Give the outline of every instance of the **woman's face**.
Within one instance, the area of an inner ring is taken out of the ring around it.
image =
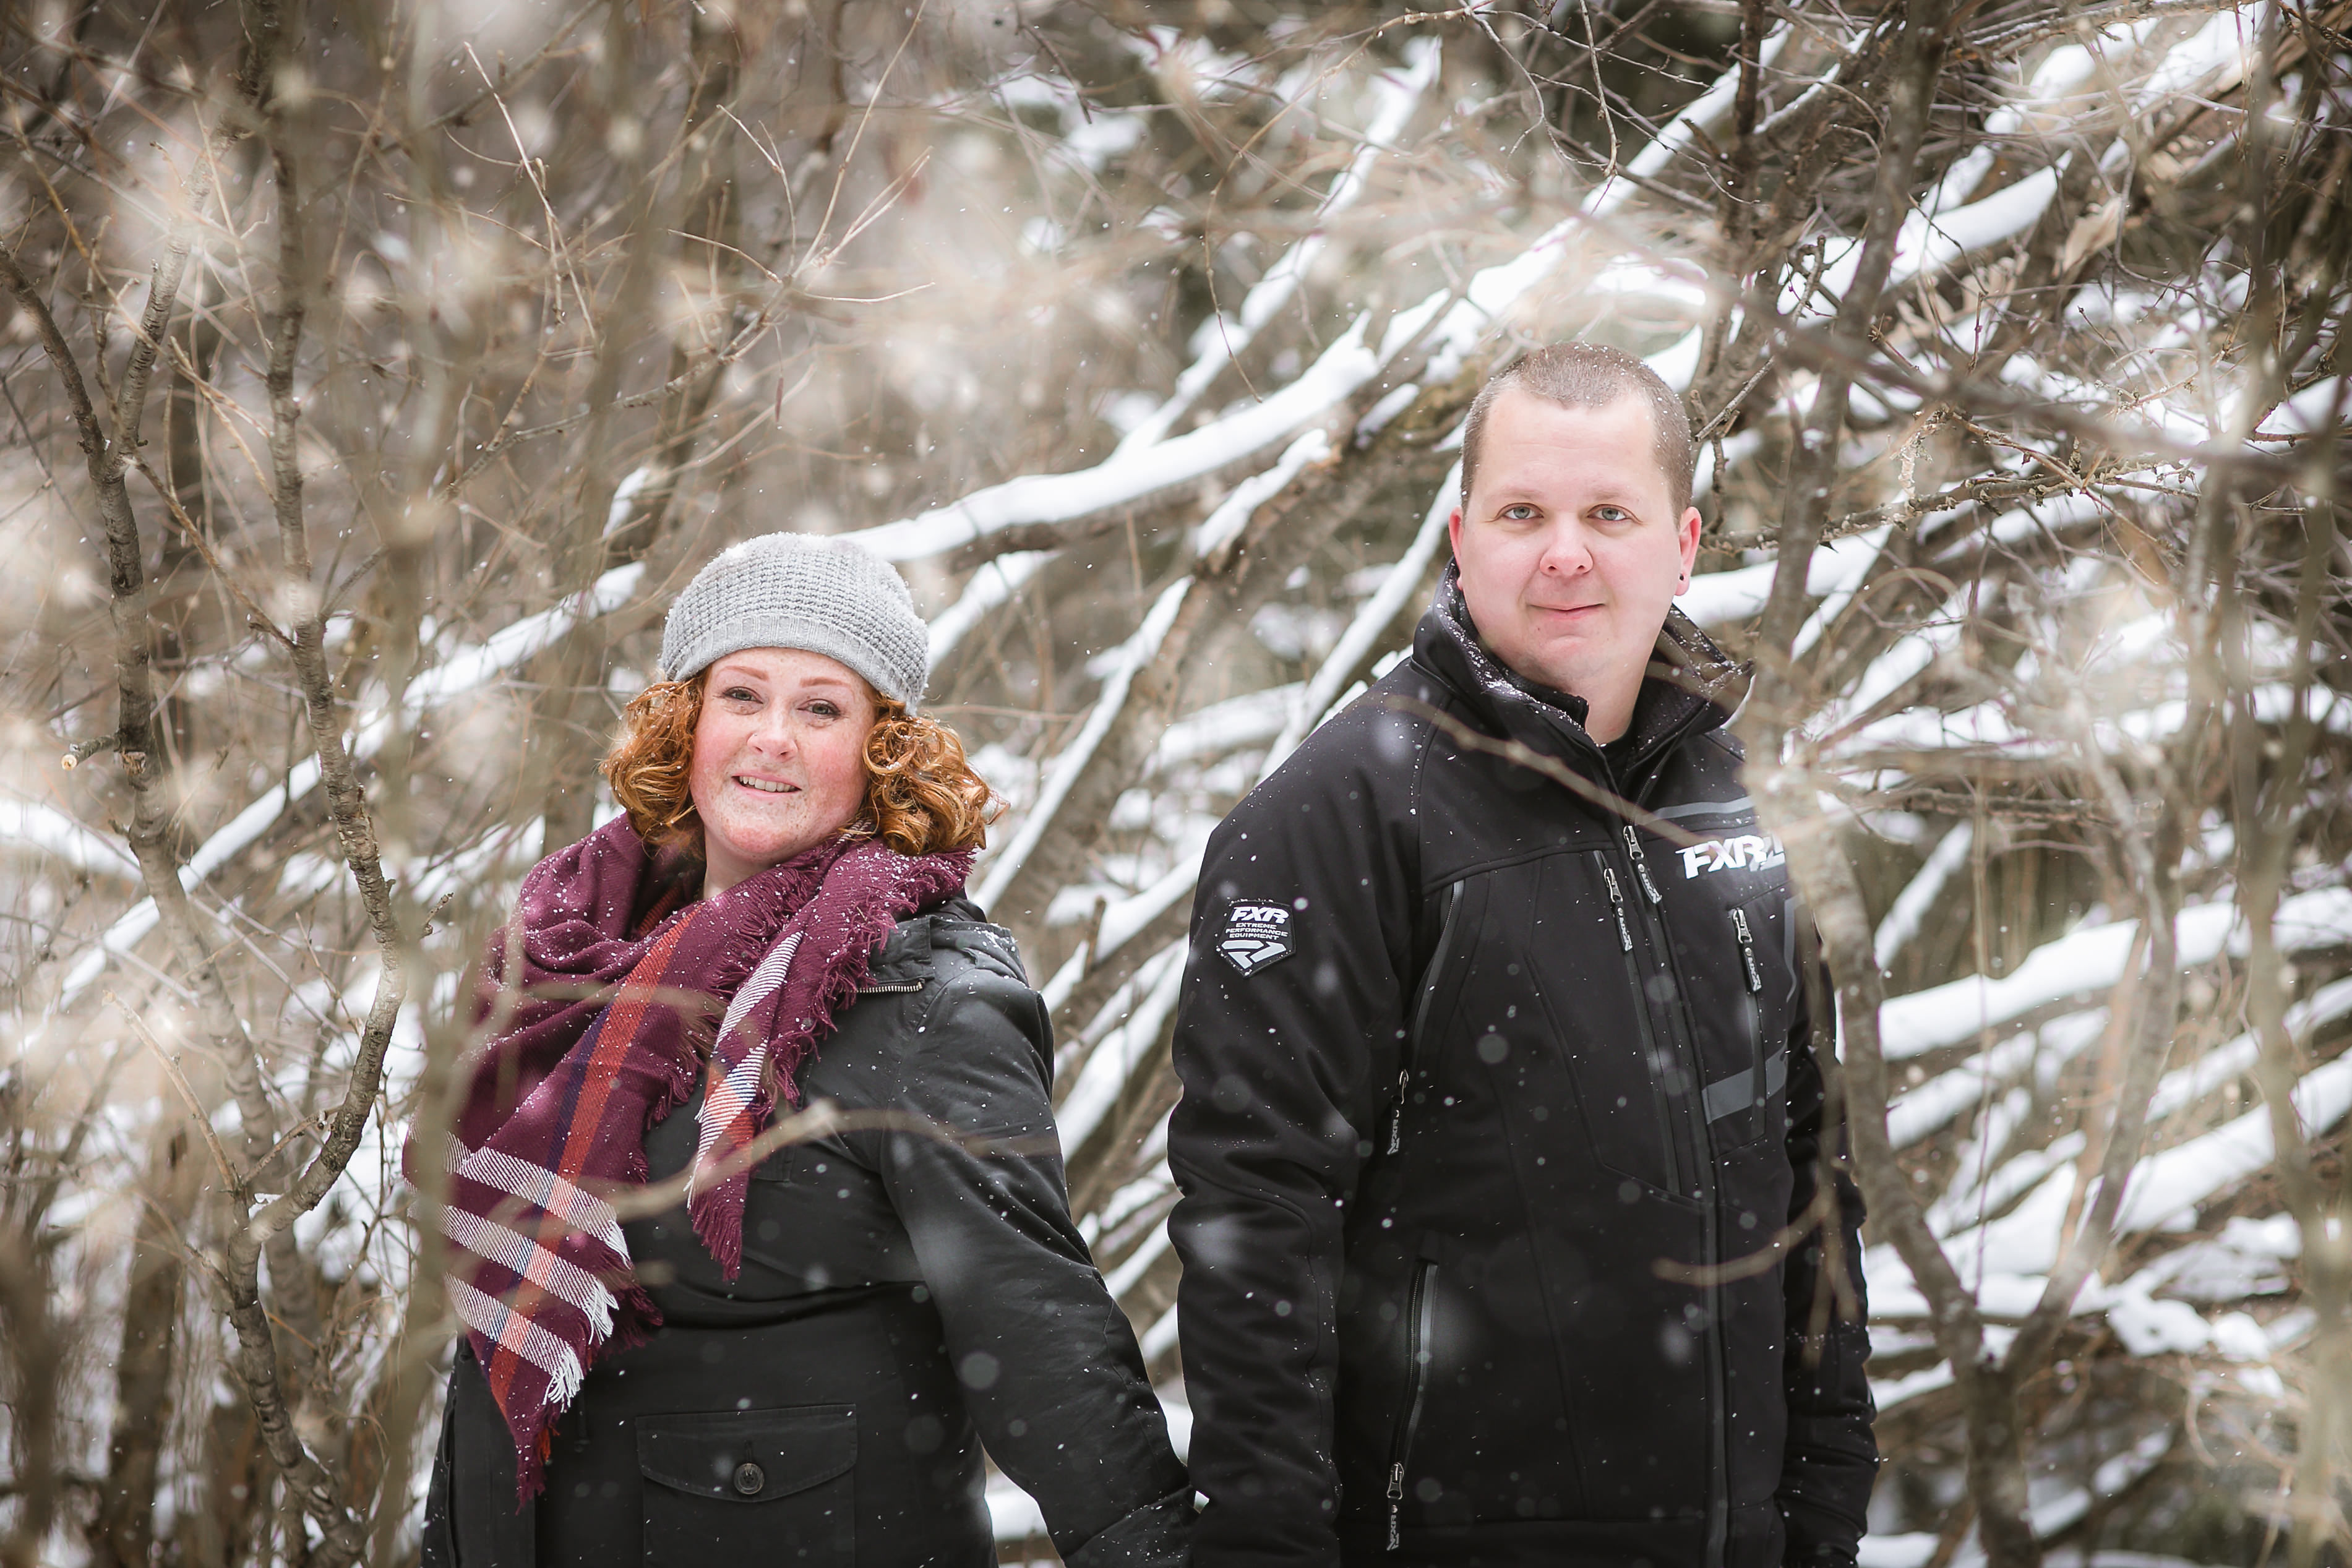
[[[710,896],[814,846],[848,826],[862,807],[867,780],[862,752],[877,716],[876,698],[863,679],[832,658],[799,650],[754,649],[726,655],[709,666],[694,739],[688,789],[702,826],[706,863],[705,896]]]

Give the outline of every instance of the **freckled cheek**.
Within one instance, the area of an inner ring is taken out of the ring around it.
[[[862,800],[866,785],[866,774],[862,759],[863,736],[845,738],[839,743],[824,746],[821,754],[811,756],[821,790],[828,806],[853,815]]]
[[[706,813],[728,800],[727,784],[732,766],[740,752],[740,734],[706,711],[705,720],[697,727],[688,776],[688,790],[698,810]]]

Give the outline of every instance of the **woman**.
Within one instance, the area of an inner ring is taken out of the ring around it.
[[[994,1563],[979,1444],[1035,1499],[1071,1564],[1181,1563],[1192,1498],[1129,1328],[1068,1216],[1051,1113],[1049,1023],[1007,936],[961,894],[990,800],[951,733],[916,713],[928,674],[927,632],[895,570],[843,541],[773,533],[719,555],[677,599],[665,627],[662,681],[636,698],[605,770],[626,814],[533,870],[478,994],[488,1045],[452,1140],[446,1222],[451,1302],[465,1324],[428,1504],[425,1562],[437,1564],[730,1562],[887,1566]],[[834,1103],[852,1126],[768,1155],[751,1147],[778,1106]],[[646,1205],[606,1200],[686,1172],[687,1206],[626,1219]]]

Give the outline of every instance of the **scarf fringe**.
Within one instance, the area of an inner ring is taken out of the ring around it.
[[[786,976],[774,991],[772,1007],[790,1007],[793,980],[816,943],[817,984],[798,1005],[803,1015],[779,1019],[767,1030],[763,1047],[770,1067],[761,1072],[742,1115],[750,1137],[756,1138],[769,1127],[779,1098],[798,1110],[803,1103],[797,1071],[815,1052],[817,1040],[833,1033],[839,1013],[853,1003],[871,975],[871,958],[902,918],[933,904],[962,885],[971,859],[968,852],[916,859],[895,857],[887,886],[877,896],[849,906],[828,929],[803,925]],[[740,1273],[742,1220],[749,1172],[738,1172],[709,1189],[694,1191],[688,1206],[692,1228],[730,1281]],[[740,988],[767,955],[754,952],[730,984]],[[822,880],[793,912],[797,919],[823,892]],[[864,846],[852,846],[824,868],[827,874]],[[719,1077],[715,1058],[710,1076]]]
[[[720,1268],[723,1279],[732,1282],[740,1274],[742,1245],[741,1222],[746,1196],[742,1188],[731,1181],[709,1192],[691,1205],[690,1219],[695,1233]]]

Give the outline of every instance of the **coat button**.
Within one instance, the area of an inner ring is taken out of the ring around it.
[[[731,1480],[736,1490],[745,1496],[755,1496],[763,1490],[765,1478],[761,1466],[748,1460],[737,1466]]]

